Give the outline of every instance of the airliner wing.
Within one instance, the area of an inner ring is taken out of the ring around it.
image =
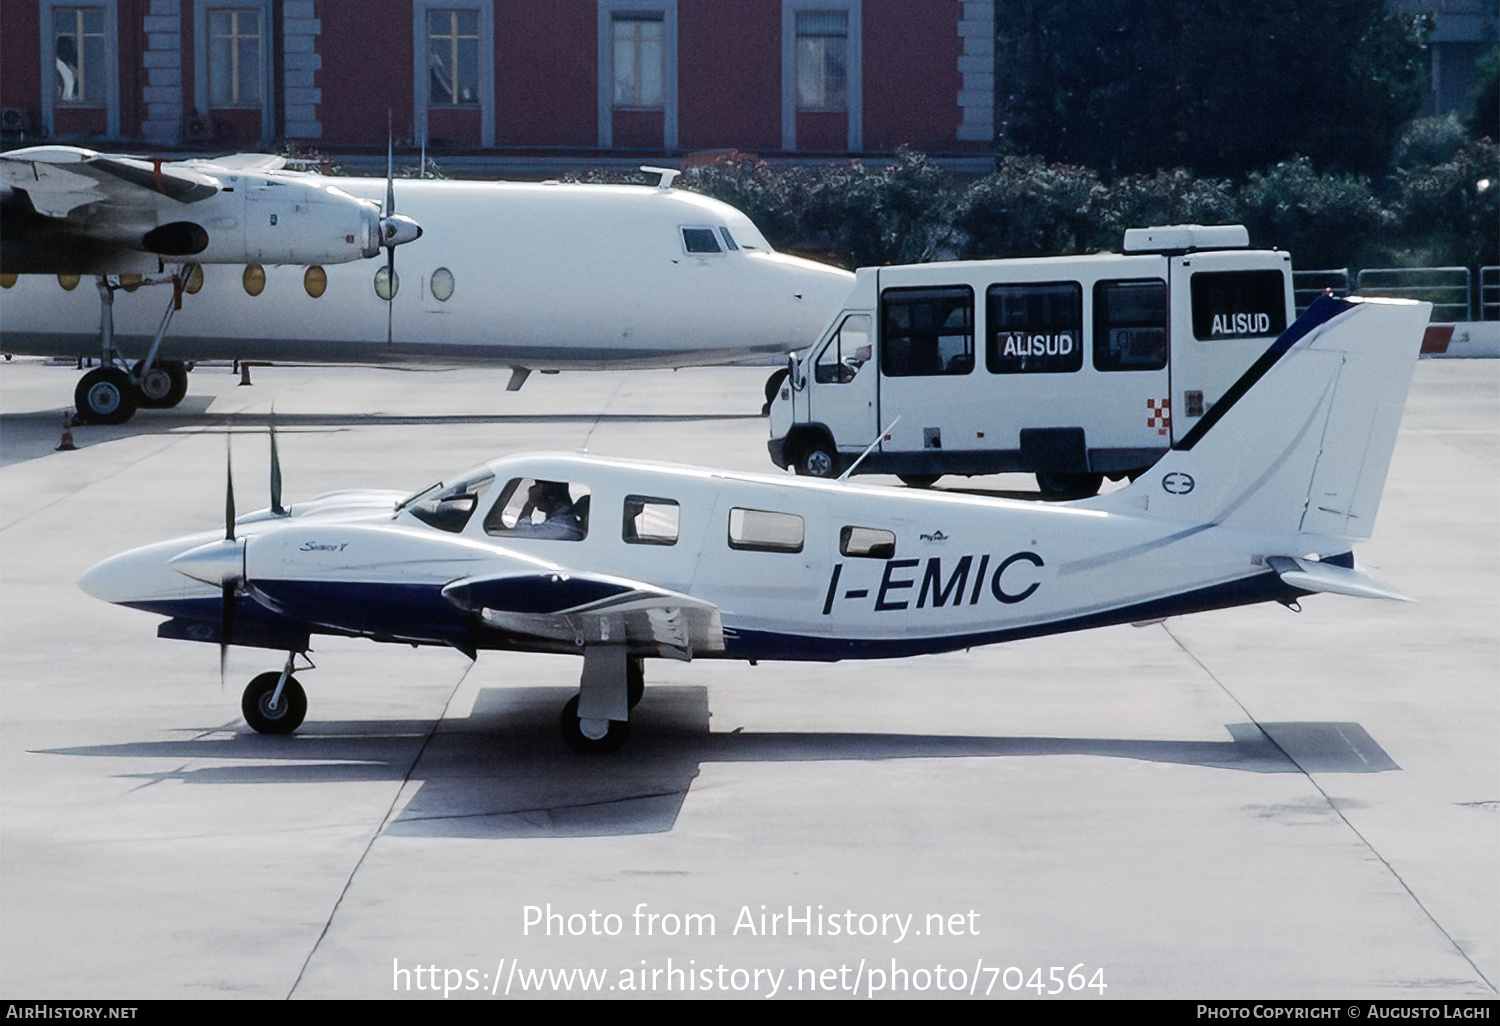
[[[0,157],[0,180],[7,188],[26,192],[36,213],[62,219],[81,206],[98,203],[124,208],[155,207],[153,193],[187,205],[214,196],[221,190],[216,177],[183,167],[122,157],[105,156],[77,148],[47,147],[13,152]]]
[[[477,615],[486,627],[510,633],[578,644],[625,643],[633,653],[688,660],[699,654],[724,650],[723,631],[718,608],[711,603],[639,582],[605,576],[556,571],[460,579],[442,590],[446,600]]]

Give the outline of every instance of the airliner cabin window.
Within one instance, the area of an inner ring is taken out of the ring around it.
[[[738,508],[731,508],[728,525],[728,540],[731,548],[742,550],[793,553],[799,552],[803,549],[804,527],[802,516],[777,512]]]
[[[1286,327],[1285,273],[1276,269],[1257,270],[1193,273],[1190,286],[1194,337],[1200,341],[1252,338],[1280,335]]]
[[[709,228],[695,228],[685,227],[681,229],[685,252],[692,254],[722,253],[718,238],[713,229]]]
[[[674,545],[679,538],[679,504],[676,500],[636,495],[629,495],[624,499],[622,536],[624,541],[631,544]]]
[[[1167,295],[1165,282],[1158,280],[1143,281],[1100,281],[1094,285],[1094,324],[1093,359],[1095,370],[1106,371],[1161,370],[1167,366]]]
[[[995,374],[1075,372],[1082,367],[1082,287],[1075,282],[993,285],[987,291],[987,327],[986,367]]]
[[[882,372],[891,377],[969,374],[974,365],[973,320],[973,289],[964,287],[887,289],[882,294]]]
[[[574,483],[543,479],[517,478],[509,481],[483,523],[486,533],[494,536],[537,539],[576,541],[586,538],[588,530],[590,491],[586,486]]]
[[[862,366],[869,360],[871,353],[870,337],[871,317],[865,313],[846,317],[835,336],[828,342],[818,356],[814,369],[815,381],[820,384],[845,383],[852,381]]]
[[[453,483],[439,482],[409,497],[396,507],[396,513],[406,512],[430,526],[452,533],[462,532],[494,478],[488,470],[481,469],[462,476]]]

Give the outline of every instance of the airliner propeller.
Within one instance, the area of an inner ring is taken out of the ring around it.
[[[393,345],[393,301],[399,285],[395,269],[395,246],[416,240],[422,235],[423,229],[414,219],[396,213],[394,186],[393,141],[388,114],[387,191],[379,222],[380,244],[387,252],[384,298],[388,305],[387,345]]]

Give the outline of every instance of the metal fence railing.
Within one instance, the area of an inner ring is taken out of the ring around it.
[[[1317,270],[1294,270],[1293,278],[1296,312],[1299,317],[1317,297],[1329,291],[1334,295],[1341,297],[1349,295],[1350,289],[1350,274],[1348,268]]]
[[[1356,280],[1356,293],[1363,296],[1401,298],[1426,301],[1433,304],[1432,322],[1470,321],[1475,319],[1471,291],[1472,278],[1470,269],[1465,267],[1414,267],[1410,268],[1377,268],[1360,270]]]
[[[1479,285],[1478,294],[1479,320],[1486,321],[1500,320],[1500,266],[1486,266],[1479,269]]]

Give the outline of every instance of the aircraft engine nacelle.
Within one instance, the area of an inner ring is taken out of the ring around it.
[[[342,263],[378,255],[380,248],[380,213],[374,202],[357,199],[334,187],[282,178],[237,176],[239,180],[225,176],[226,189],[211,200],[194,204],[195,223],[206,233],[206,245],[193,256],[201,263],[249,263],[301,265]],[[143,237],[143,250],[175,255],[149,245],[152,235],[164,230],[159,228]]]

